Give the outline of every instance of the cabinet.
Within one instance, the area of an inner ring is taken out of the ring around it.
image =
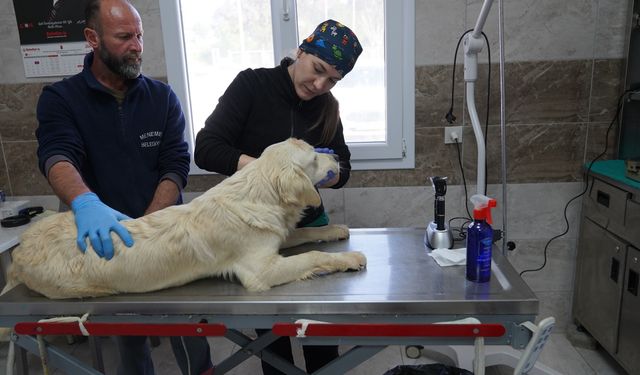
[[[594,164],[594,170],[588,175],[589,187],[583,199],[581,223],[578,245],[573,308],[573,317],[581,325],[631,374],[640,374],[640,357],[637,352],[640,345],[640,299],[638,292],[640,269],[640,184],[631,180],[625,181],[622,170],[613,179],[608,173],[612,168],[598,168],[599,164]],[[613,161],[605,161],[601,165],[611,166]],[[624,168],[623,163],[618,163],[619,168]]]

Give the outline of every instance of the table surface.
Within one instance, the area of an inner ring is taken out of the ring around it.
[[[361,271],[329,274],[276,287],[264,292],[248,292],[237,282],[214,278],[203,279],[183,286],[150,293],[120,295],[87,299],[51,300],[20,285],[0,298],[0,315],[75,315],[89,312],[93,315],[124,314],[211,314],[242,315],[307,314],[335,314],[346,315],[360,314],[475,315],[523,315],[536,316],[538,312],[538,299],[500,252],[493,250],[492,276],[489,283],[475,283],[465,280],[465,266],[440,267],[428,254],[429,250],[423,244],[424,229],[405,228],[385,229],[352,229],[350,240],[330,243],[308,244],[283,251],[283,255],[287,256],[313,249],[335,252],[353,250],[364,251],[368,261],[367,268]]]
[[[10,228],[0,227],[0,253],[7,251],[19,244],[21,234],[29,227],[29,223],[21,226]]]

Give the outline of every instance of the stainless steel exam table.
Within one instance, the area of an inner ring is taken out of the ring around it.
[[[465,281],[464,266],[441,267],[430,257],[423,241],[424,229],[352,229],[350,239],[342,242],[310,244],[283,251],[284,256],[315,249],[331,252],[354,250],[365,252],[368,261],[366,269],[358,272],[337,273],[275,287],[268,291],[256,293],[249,292],[236,282],[217,279],[203,279],[184,286],[151,293],[121,295],[92,299],[50,300],[21,285],[0,298],[0,326],[11,327],[22,322],[35,322],[44,318],[89,314],[88,323],[117,323],[154,324],[199,323],[219,324],[226,328],[220,333],[243,348],[217,364],[216,375],[228,371],[252,355],[256,355],[291,374],[304,373],[263,348],[278,337],[273,331],[254,340],[240,331],[255,328],[271,328],[278,323],[291,323],[305,319],[349,325],[387,325],[388,330],[405,325],[427,325],[469,317],[477,318],[484,324],[496,323],[504,327],[504,334],[486,339],[486,345],[508,345],[519,350],[527,344],[532,334],[520,324],[535,320],[539,306],[538,299],[498,250],[493,253],[492,276],[490,282],[481,284]],[[321,374],[343,373],[363,362],[389,345],[473,345],[474,337],[446,337],[421,334],[417,336],[311,336],[298,338],[302,344],[339,344],[354,347],[316,373]],[[66,356],[61,351],[47,345],[50,365],[68,370],[72,373],[98,373],[90,367]],[[33,336],[13,334],[12,338],[17,346],[38,355],[37,343]]]

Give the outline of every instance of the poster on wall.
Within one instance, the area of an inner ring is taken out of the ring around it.
[[[82,70],[84,57],[91,49],[84,37],[83,32],[85,21],[84,9],[88,0],[13,0],[19,34],[22,55],[26,77],[70,76]]]

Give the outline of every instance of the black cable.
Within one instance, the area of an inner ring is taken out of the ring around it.
[[[543,253],[543,263],[540,267],[533,269],[528,269],[520,272],[520,276],[528,272],[536,272],[541,270],[547,265],[547,256],[548,248],[551,242],[567,234],[570,226],[567,216],[567,211],[568,207],[573,201],[582,196],[588,191],[589,182],[588,175],[594,163],[603,156],[606,155],[608,148],[608,140],[610,131],[615,123],[619,120],[620,112],[622,108],[622,102],[625,96],[626,96],[634,90],[626,90],[618,99],[615,116],[613,118],[607,129],[605,136],[605,144],[604,151],[595,157],[589,164],[583,175],[584,182],[584,188],[582,192],[570,199],[565,206],[564,209],[565,230],[560,234],[553,237],[546,243]]]
[[[449,223],[449,228],[458,232],[458,238],[454,238],[454,242],[457,241],[461,241],[466,239],[466,234],[464,230],[466,227],[472,220],[467,217],[454,217],[449,220],[448,225]],[[459,229],[453,228],[452,227],[450,223],[454,220],[464,220]]]
[[[452,76],[451,102],[451,105],[449,110],[445,116],[445,118],[449,124],[453,124],[457,118],[453,113],[454,99],[455,79],[455,75],[457,56],[460,44],[465,35],[474,29],[469,29],[460,36],[455,49],[454,56]]]

